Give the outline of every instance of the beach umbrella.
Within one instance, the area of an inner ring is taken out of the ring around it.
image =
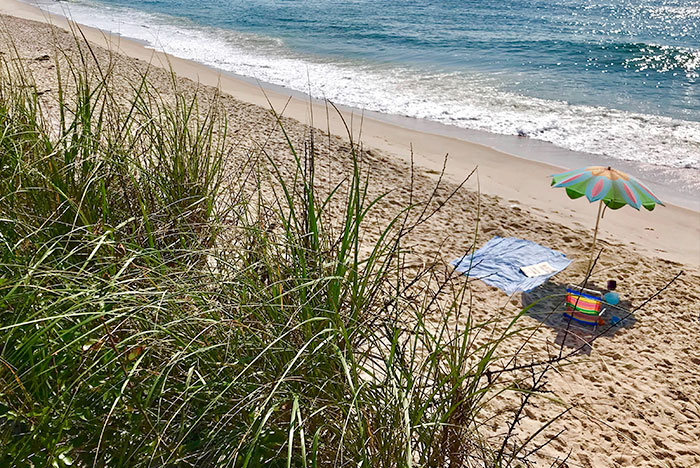
[[[633,177],[621,171],[606,166],[594,166],[568,171],[560,174],[552,175],[551,185],[556,188],[563,187],[570,198],[575,199],[585,196],[591,202],[600,202],[595,226],[592,249],[591,260],[595,249],[599,224],[603,210],[603,203],[609,208],[615,210],[628,205],[638,210],[642,207],[650,211],[654,209],[657,204],[664,206],[660,199],[654,195],[650,189]]]

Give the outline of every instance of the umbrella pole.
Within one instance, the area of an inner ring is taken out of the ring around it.
[[[592,265],[595,254],[595,250],[600,218],[601,220],[601,215],[603,207],[603,200],[601,200],[599,206],[594,232],[593,241],[591,249],[591,255],[589,260],[589,264],[587,268],[587,272],[589,271]]]

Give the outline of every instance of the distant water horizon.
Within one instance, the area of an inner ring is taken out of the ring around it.
[[[347,106],[388,114],[423,119],[462,128],[506,135],[518,135],[549,142],[564,149],[661,169],[667,174],[678,175],[691,196],[700,192],[700,0],[479,0],[350,0],[340,3],[327,0],[199,0],[76,0],[27,2],[85,24],[132,38],[173,55]]]

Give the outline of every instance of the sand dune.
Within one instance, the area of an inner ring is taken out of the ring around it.
[[[570,362],[553,368],[547,385],[559,401],[538,400],[517,431],[524,437],[566,409],[567,413],[546,429],[542,438],[561,434],[538,453],[538,465],[545,466],[571,453],[566,466],[601,467],[700,466],[700,291],[700,216],[695,212],[671,206],[648,213],[637,213],[628,208],[605,215],[601,245],[604,250],[590,281],[599,284],[615,278],[624,305],[632,311],[680,272],[684,273],[664,292],[601,337]],[[529,239],[562,251],[575,262],[534,295],[560,294],[567,283],[578,283],[584,278],[596,208],[581,200],[569,201],[563,192],[549,189],[546,176],[557,168],[522,160],[479,145],[444,137],[416,133],[380,122],[364,121],[361,128],[364,147],[363,165],[370,173],[369,196],[387,194],[373,215],[378,222],[393,216],[410,201],[410,143],[415,155],[414,198],[428,201],[436,185],[444,154],[451,153],[445,178],[431,201],[445,206],[410,236],[410,260],[417,263],[446,264],[466,251],[477,234],[477,247],[496,235]],[[220,81],[223,91],[236,90],[222,100],[239,143],[233,158],[243,157],[267,139],[267,150],[282,161],[290,161],[289,151],[273,120],[258,88],[219,76],[214,71],[172,59],[181,89],[191,92],[200,85],[187,78],[199,78],[204,85]],[[72,38],[62,30],[54,35],[48,25],[2,15],[0,22],[4,35],[14,38],[18,53],[33,73],[47,100],[56,92],[53,40],[70,49]],[[568,333],[560,315],[549,315],[557,302],[554,298],[534,309],[522,325],[532,328],[531,356],[547,356],[563,347],[565,351],[575,349],[594,336],[591,330],[576,327]],[[479,319],[510,318],[521,309],[521,298],[508,296],[476,280],[470,283],[475,313]],[[317,184],[327,187],[347,161],[344,157],[347,139],[318,135],[319,162]],[[148,65],[139,59],[160,59],[151,52],[123,40],[120,51],[136,57],[119,56],[116,61],[117,74],[127,83]],[[293,100],[285,113],[284,126],[298,144],[309,136],[309,104]],[[331,126],[331,134],[341,134],[338,120],[325,121],[325,108],[313,106],[316,127]],[[464,188],[450,197],[461,177],[466,176],[476,165],[480,167]],[[167,83],[170,75],[159,67],[151,70],[151,80]],[[505,353],[515,350],[523,343],[513,340],[506,344]],[[271,102],[280,110],[284,97],[274,94]],[[6,12],[16,3],[3,1],[0,8]],[[109,53],[97,47],[98,57],[106,61]],[[356,136],[360,136],[360,125],[356,118],[352,124]],[[23,7],[24,16],[37,15],[36,11]],[[203,87],[203,94],[213,93],[215,89]],[[452,282],[466,281],[463,277],[455,275]],[[93,40],[105,43],[93,30]],[[494,434],[503,431],[503,427],[493,427]],[[475,191],[478,179],[482,194]]]

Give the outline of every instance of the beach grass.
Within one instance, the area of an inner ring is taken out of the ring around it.
[[[512,385],[512,376],[492,369],[504,339],[517,332],[518,313],[500,329],[471,317],[466,281],[445,279],[440,266],[417,268],[405,262],[405,238],[430,215],[427,199],[401,208],[379,227],[368,221],[381,198],[369,198],[361,148],[351,142],[346,153],[351,167],[333,187],[318,189],[313,134],[304,143],[287,138],[293,163],[287,165],[262,145],[241,162],[227,160],[234,139],[216,97],[181,92],[174,77],[169,90],[153,85],[145,71],[126,96],[116,89],[110,64],[97,61],[88,44],[76,37],[80,55],[56,59],[58,102],[48,105],[21,60],[3,56],[0,87],[0,462],[3,466],[68,467],[224,466],[239,467],[268,466],[520,466],[532,440],[512,435],[523,408],[539,390],[537,378],[532,385]],[[497,431],[487,431],[483,408],[496,404],[505,393],[522,394],[521,402]]]

